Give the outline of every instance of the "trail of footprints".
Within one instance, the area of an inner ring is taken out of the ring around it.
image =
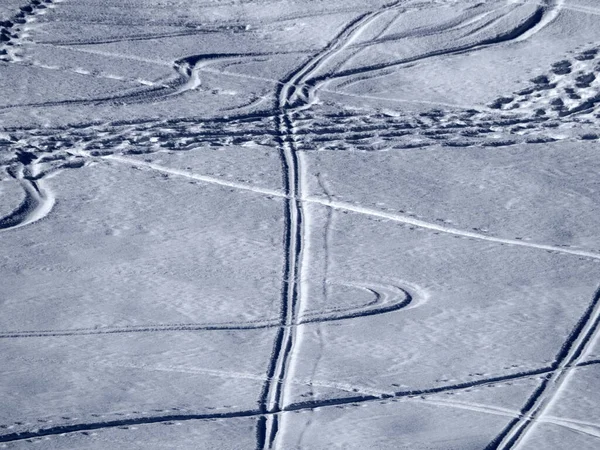
[[[97,73],[78,67],[63,67],[52,65],[43,64],[27,58],[21,50],[22,45],[29,36],[28,32],[32,24],[37,20],[36,16],[45,14],[47,10],[52,8],[65,0],[32,0],[26,5],[21,7],[15,15],[9,19],[5,20],[0,20],[0,62],[21,64],[35,66],[51,70],[57,70],[70,72],[75,74],[122,81],[137,85],[148,86],[155,86],[161,84],[139,78],[129,78],[117,75]]]
[[[122,122],[117,123],[77,125],[50,129],[6,129],[0,132],[0,167],[7,169],[16,165],[22,165],[36,168],[35,180],[56,169],[82,167],[87,157],[100,157],[116,153],[123,154],[142,154],[160,151],[186,151],[203,147],[220,147],[228,145],[243,145],[253,142],[259,144],[273,144],[274,132],[266,131],[272,128],[270,117],[226,120],[222,119],[208,120],[185,119],[168,121],[149,121],[132,123]]]
[[[565,129],[570,133],[568,139],[599,140],[600,136],[589,131],[599,121],[590,119],[579,121],[575,120],[567,122],[537,117],[499,116],[473,110],[461,111],[451,114],[438,110],[433,110],[415,117],[408,117],[384,112],[366,115],[361,111],[329,112],[326,106],[296,116],[296,132],[299,150],[310,151],[324,150],[335,151],[385,151],[397,149],[416,149],[434,145],[443,145],[449,147],[499,147],[524,143],[544,143],[566,138]],[[216,148],[226,146],[277,145],[271,117],[258,115],[253,117],[215,120],[187,119],[166,121],[160,120],[137,123],[110,123],[48,129],[5,129],[0,132],[0,167],[9,167],[15,164],[34,165],[39,168],[37,178],[41,178],[46,172],[59,168],[74,168],[83,166],[86,157],[98,157],[114,154],[146,154],[162,151],[187,151],[203,148]]]
[[[555,62],[547,72],[532,79],[528,87],[510,96],[497,98],[488,108],[450,111],[435,109],[413,116],[395,112],[366,113],[358,108],[339,111],[339,106],[321,105],[295,115],[297,142],[299,150],[362,151],[386,151],[396,149],[415,149],[435,145],[451,147],[499,147],[524,143],[543,143],[561,139],[600,140],[600,135],[589,131],[600,127],[600,48],[588,48],[568,58]],[[9,175],[12,167],[23,166],[27,177],[36,180],[57,169],[78,168],[84,165],[87,157],[100,157],[116,153],[129,154],[142,154],[160,151],[182,151],[231,145],[276,145],[277,133],[272,131],[275,112],[220,119],[204,119],[152,120],[133,122],[95,123],[54,128],[33,129],[17,128],[0,130],[0,165]],[[26,24],[35,21],[35,17],[62,0],[32,0],[9,20],[0,21],[0,61],[11,62],[20,61],[19,46],[27,36]],[[1,429],[28,428],[33,424],[16,422],[10,425],[0,425]],[[77,421],[63,416],[62,420]],[[147,413],[134,411],[140,416]]]
[[[27,24],[36,21],[35,16],[44,14],[48,8],[52,8],[56,5],[64,0],[31,0],[24,6],[20,7],[19,11],[9,19],[5,20],[0,20],[0,61],[10,62],[21,61],[21,56],[19,48],[23,41],[27,36]]]
[[[532,85],[510,97],[502,97],[493,102],[490,106],[495,109],[516,111],[523,110],[533,112],[536,116],[556,118],[574,115],[587,116],[598,118],[598,106],[600,99],[600,48],[589,48],[578,53],[569,59],[564,59],[554,63],[548,73],[539,75],[531,80]]]
[[[487,108],[451,111],[435,109],[412,116],[393,111],[367,112],[359,109],[340,109],[329,105],[316,105],[310,110],[295,114],[297,143],[300,150],[359,151],[367,152],[419,148],[435,145],[451,147],[501,147],[523,143],[538,144],[564,139],[585,140],[600,140],[600,52],[597,47],[578,52],[572,59],[565,59],[554,63],[548,73],[533,78],[529,87],[510,97],[499,98]],[[139,154],[161,151],[186,151],[200,148],[236,145],[277,145],[273,124],[275,111],[228,118],[160,120],[83,124],[55,128],[31,129],[17,128],[0,130],[0,168],[17,163],[42,165],[50,167],[80,167],[85,156],[97,157],[114,153]],[[43,176],[44,170],[39,170],[39,176]]]

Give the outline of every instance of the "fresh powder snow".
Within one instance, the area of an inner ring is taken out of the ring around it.
[[[600,444],[600,3],[587,0],[0,0],[0,448],[68,450],[230,450],[592,450]]]

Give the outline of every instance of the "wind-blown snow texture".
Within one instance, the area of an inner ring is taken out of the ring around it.
[[[260,0],[206,1],[4,0],[0,10],[0,447],[64,449],[503,449],[594,449],[600,446],[599,384],[600,342],[600,182],[600,7],[592,0],[424,0],[372,1]]]

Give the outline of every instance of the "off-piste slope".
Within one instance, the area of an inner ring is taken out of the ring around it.
[[[598,43],[585,41],[569,51],[554,53],[545,68],[525,67],[517,83],[491,101],[484,95],[467,105],[430,98],[380,98],[381,82],[456,58],[474,58],[468,79],[450,79],[457,93],[471,82],[484,92],[487,83],[475,75],[489,53],[531,50],[554,33],[563,33],[565,15],[595,13],[590,7],[565,0],[472,2],[406,1],[365,3],[261,2],[160,3],[136,1],[114,7],[91,1],[29,2],[1,22],[0,68],[17,83],[30,83],[32,91],[7,94],[1,106],[0,163],[6,183],[21,192],[0,219],[1,244],[7,256],[0,264],[4,285],[1,336],[5,404],[0,442],[7,447],[43,443],[57,447],[94,446],[106,439],[112,447],[127,448],[135,440],[158,446],[157,427],[179,425],[195,446],[224,447],[229,435],[254,448],[398,448],[399,439],[409,448],[527,448],[556,426],[597,439],[596,422],[562,401],[580,392],[580,375],[594,370],[600,312],[597,271],[600,254],[589,227],[596,208],[588,173],[566,183],[578,164],[563,161],[531,167],[532,149],[569,150],[579,162],[594,160],[585,150],[599,141]],[[517,206],[519,201],[532,203],[541,188],[557,189],[543,212]],[[468,169],[487,166],[510,168],[504,178],[496,172],[469,184]],[[583,223],[566,231],[557,222],[570,206]],[[515,181],[514,165],[527,163],[534,180]],[[435,201],[445,184],[455,190],[445,201]],[[438,163],[442,152],[460,162]],[[571,206],[564,199],[577,195]]]

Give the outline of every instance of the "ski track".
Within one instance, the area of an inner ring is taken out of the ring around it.
[[[495,415],[512,418],[519,417],[520,412],[492,406],[472,403],[449,400],[429,399],[430,398],[420,399],[415,398],[411,401],[424,404],[432,404],[438,406],[455,408],[475,412]],[[582,433],[595,438],[600,438],[600,425],[593,423],[580,421],[558,417],[542,417],[538,421],[560,426],[575,432]]]
[[[339,282],[338,284],[364,290],[373,295],[374,300],[365,305],[342,307],[316,312],[307,312],[297,318],[294,323],[283,325],[287,327],[291,327],[336,321],[342,321],[389,313],[418,306],[424,302],[423,298],[414,299],[408,291],[398,286],[373,283]],[[239,322],[205,323],[154,324],[116,327],[110,326],[101,326],[93,328],[54,330],[0,331],[0,339],[94,335],[110,334],[139,333],[195,331],[236,331],[275,328],[282,328],[279,319]]]
[[[321,291],[324,304],[329,304],[331,289],[330,275],[331,258],[330,253],[332,238],[332,228],[335,214],[334,210],[330,209],[327,212],[323,236],[323,251],[324,255],[323,262],[324,266],[322,272],[323,281]],[[318,321],[312,331],[318,337],[318,351],[313,350],[312,359],[312,369],[308,379],[313,380],[317,378],[317,370],[324,356],[327,337],[327,330]],[[304,448],[304,438],[309,432],[314,421],[311,417],[305,422],[296,442],[296,448]],[[322,190],[327,195],[331,195],[327,183],[320,174],[316,175],[317,181]],[[304,162],[304,156],[301,152],[299,155],[301,161]],[[308,261],[306,266],[310,268],[310,261]],[[310,245],[310,233],[308,239]],[[306,330],[298,330],[302,333]],[[302,305],[306,305],[306,300]],[[311,228],[310,232],[315,228]]]
[[[398,1],[385,6],[379,10],[362,14],[348,24],[330,43],[322,52],[316,55],[296,72],[282,90],[285,94],[285,106],[280,103],[279,107],[286,106],[294,111],[297,111],[308,108],[314,103],[314,92],[316,88],[309,88],[321,68],[323,67],[333,58],[354,42],[355,39],[372,23],[384,14],[399,7],[402,3]]]
[[[429,388],[400,391],[391,393],[369,394],[350,396],[289,404],[277,412],[265,412],[259,409],[240,410],[225,412],[215,412],[188,414],[175,413],[163,415],[127,418],[114,420],[68,424],[9,433],[0,435],[0,443],[13,442],[74,433],[121,427],[182,421],[227,419],[232,418],[255,418],[259,422],[269,416],[279,416],[286,413],[301,412],[307,412],[321,408],[344,407],[354,407],[362,404],[391,402],[416,398],[421,402],[421,397],[432,394],[461,391],[480,386],[487,386],[509,381],[530,378],[553,373],[556,369],[546,367],[517,373],[460,383]],[[587,423],[566,419],[549,417],[544,421],[551,422],[560,422],[566,426],[571,425],[578,425],[598,428],[597,424]],[[494,407],[481,407],[479,412],[494,413],[499,414],[501,410]],[[450,407],[449,402],[425,399],[424,402],[443,402]]]
[[[600,15],[600,9],[589,7],[582,5],[568,4],[563,1],[553,3],[557,6],[562,10],[572,11],[579,12],[586,14],[596,15]],[[547,3],[533,1],[521,0],[511,0],[512,3],[517,3],[526,5],[529,4],[533,4],[542,6],[546,6],[549,4]]]
[[[372,208],[365,207],[352,203],[314,196],[308,196],[296,199],[301,203],[316,204],[338,210],[392,221],[440,233],[454,235],[466,238],[547,251],[600,260],[600,254],[598,253],[551,245],[542,244],[514,239],[499,238],[479,233],[453,228],[422,220],[407,215],[383,211]],[[285,199],[289,198],[288,194],[277,191],[235,182],[226,181],[216,178],[193,174],[189,172],[168,168],[155,164],[119,156],[110,155],[102,158],[134,166],[143,167],[204,182]]]
[[[568,429],[574,431],[596,438],[600,438],[600,425],[598,424],[585,421],[580,421],[571,419],[545,416],[538,419],[541,422],[551,423]]]
[[[290,75],[284,83],[278,87],[276,99],[280,113],[276,119],[277,127],[280,133],[279,138],[284,178],[286,219],[286,233],[284,240],[286,248],[286,260],[284,273],[283,296],[281,311],[282,321],[287,327],[280,330],[276,338],[272,357],[268,371],[269,377],[279,379],[281,383],[266,383],[261,400],[261,411],[276,412],[281,410],[285,388],[286,370],[292,359],[296,340],[296,328],[288,326],[296,321],[301,278],[300,274],[302,258],[303,219],[301,178],[299,161],[296,154],[297,150],[293,119],[294,113],[307,109],[315,102],[317,80],[322,86],[334,77],[318,79],[317,74],[330,60],[341,52],[349,45],[373,22],[387,12],[398,7],[401,2],[396,2],[385,6],[379,10],[361,15],[352,21],[319,53],[314,56]],[[259,421],[257,432],[257,450],[277,448],[278,416],[270,415]],[[504,35],[491,40],[461,48],[461,51],[514,39],[529,31],[533,31],[544,19],[544,9],[541,8],[521,25]],[[426,223],[416,220],[403,222],[422,227]],[[455,230],[435,226],[440,231],[456,233]],[[337,207],[331,200],[327,200],[326,206]],[[463,233],[463,237],[474,237],[469,233]],[[349,73],[354,76],[360,72],[353,70]],[[354,211],[364,213],[363,209],[353,208]],[[336,72],[335,79],[340,76]]]
[[[475,43],[462,45],[457,47],[437,50],[420,55],[404,58],[396,61],[374,64],[362,67],[337,71],[305,78],[301,81],[308,93],[303,96],[307,104],[315,103],[316,99],[316,91],[322,86],[334,80],[341,80],[367,74],[372,76],[384,70],[425,60],[431,58],[475,51],[501,44],[514,43],[529,39],[543,29],[557,17],[565,0],[547,0],[535,10],[536,11],[513,29],[500,34],[492,38],[487,38]]]
[[[84,329],[0,332],[0,339],[149,332],[240,330],[278,328],[258,408],[238,411],[165,415],[63,425],[0,435],[0,442],[12,442],[101,429],[177,421],[252,418],[256,420],[257,450],[277,449],[282,429],[280,421],[283,413],[311,411],[318,408],[349,407],[363,403],[389,401],[467,389],[531,377],[542,377],[542,381],[520,412],[488,406],[441,400],[418,400],[427,403],[511,417],[511,421],[498,437],[488,445],[487,450],[519,448],[538,423],[547,422],[599,438],[600,425],[546,415],[561,394],[577,367],[599,363],[583,360],[598,337],[600,324],[600,288],[595,294],[593,301],[561,349],[552,366],[445,386],[386,393],[362,393],[351,397],[339,397],[286,404],[285,399],[286,384],[296,382],[288,373],[299,344],[297,334],[298,326],[353,319],[397,311],[414,305],[412,296],[403,287],[365,284],[348,284],[372,292],[376,299],[368,305],[301,314],[301,272],[305,248],[304,237],[307,225],[305,204],[321,205],[328,208],[401,223],[408,226],[461,237],[600,260],[600,254],[588,251],[490,236],[431,223],[408,215],[387,212],[333,199],[305,195],[302,191],[302,167],[297,153],[302,150],[300,138],[309,136],[298,124],[302,118],[300,113],[316,105],[318,90],[343,95],[353,95],[328,90],[326,86],[330,81],[374,76],[390,69],[435,57],[473,51],[500,44],[515,43],[529,39],[552,23],[564,8],[599,15],[595,9],[565,5],[564,0],[547,0],[538,4],[538,9],[512,30],[476,43],[436,51],[400,60],[351,69],[322,72],[329,62],[352,45],[361,33],[384,14],[399,7],[401,2],[390,3],[379,10],[361,14],[347,25],[327,46],[282,80],[269,80],[277,86],[275,110],[233,118],[242,120],[253,118],[273,120],[275,125],[274,138],[279,147],[283,172],[283,192],[169,168],[112,154],[99,156],[104,160],[146,168],[211,184],[283,199],[286,225],[284,239],[285,255],[279,319],[239,323],[191,324],[164,324]],[[159,84],[145,80],[121,80],[147,85],[155,88],[111,97],[21,105],[17,107],[124,101],[150,101],[200,88],[200,71],[219,73],[205,65],[212,61],[226,61],[249,57],[274,56],[274,53],[194,55],[176,61],[174,67],[180,78],[173,83]],[[55,199],[41,178],[21,176],[16,176],[25,191],[25,200],[8,216],[0,219],[0,232],[28,225],[45,217],[52,209]],[[27,5],[4,27],[12,45],[21,46],[20,26],[45,9],[45,4],[57,3],[63,0],[47,0]],[[595,107],[600,99],[595,97],[583,101],[560,115],[571,116]],[[0,47],[0,60],[23,65],[17,52],[2,43]],[[209,32],[197,31],[116,38],[126,40],[145,40]],[[168,63],[106,52],[105,56],[119,57],[163,65]],[[36,66],[110,78],[116,76],[91,74],[82,69]],[[360,44],[360,49],[377,43],[383,32],[371,42]],[[359,140],[369,129],[359,128],[355,133]],[[99,42],[68,42],[85,47]],[[68,48],[77,51],[104,54],[94,50]],[[66,48],[65,44],[43,44]],[[251,77],[230,72],[230,76]],[[103,42],[120,42],[106,38]],[[497,18],[483,26],[495,23]]]
[[[165,61],[93,49],[73,47],[66,45],[34,43],[29,45],[54,47],[53,48],[133,61],[173,68],[177,76],[164,82],[120,76],[109,73],[98,73],[77,67],[65,67],[43,64],[33,61],[9,61],[15,64],[49,70],[56,70],[95,78],[117,80],[123,82],[152,88],[103,97],[63,100],[39,103],[7,105],[1,106],[0,109],[7,109],[27,107],[51,107],[63,104],[90,104],[108,102],[125,102],[129,103],[159,101],[174,96],[178,96],[190,91],[200,89],[202,84],[200,76],[201,72],[225,74],[224,72],[209,68],[212,63],[232,61],[242,61],[262,57],[271,57],[290,54],[305,54],[311,50],[302,50],[274,52],[234,53],[216,53],[191,55],[178,59],[172,63]],[[261,78],[242,74],[242,78]],[[261,79],[263,81],[278,83],[274,80]],[[235,76],[232,72],[229,76]]]
[[[309,52],[309,50],[299,50],[295,51],[265,52],[241,53],[216,53],[192,55],[176,60],[174,64],[175,71],[179,74],[180,80],[177,84],[179,84],[176,91],[173,95],[196,89],[201,86],[200,72],[213,72],[222,73],[218,71],[211,70],[207,67],[210,63],[217,62],[229,62],[227,61],[241,62],[262,57],[272,57],[280,55],[299,54],[304,54]],[[278,84],[279,81],[267,80]]]
[[[349,45],[378,18],[387,12],[398,7],[401,2],[395,2],[379,9],[359,16],[347,24],[337,36],[319,53],[315,55],[293,72],[279,84],[276,93],[276,106],[279,112],[275,120],[277,129],[284,181],[286,228],[284,239],[286,250],[281,312],[282,327],[277,334],[268,371],[269,379],[278,379],[280,383],[266,382],[261,398],[261,410],[272,413],[280,411],[284,404],[285,384],[288,368],[291,363],[297,342],[296,327],[289,327],[297,321],[301,286],[301,268],[303,253],[303,226],[304,214],[301,181],[302,177],[300,163],[298,158],[294,120],[294,113],[309,108],[315,100],[308,87],[308,80],[316,76],[320,69]],[[263,450],[277,448],[277,437],[279,430],[279,417],[272,414],[261,419],[258,423],[257,432],[257,450]]]
[[[210,33],[215,33],[224,32],[223,27],[217,27],[213,29],[194,29],[170,32],[171,33],[151,33],[135,35],[119,36],[104,38],[99,38],[80,40],[46,41],[36,41],[35,45],[50,45],[59,47],[82,46],[89,46],[115,43],[144,41],[157,40],[178,37],[202,35]]]
[[[288,367],[293,356],[296,337],[296,327],[292,326],[297,322],[300,294],[303,227],[303,210],[299,197],[301,193],[299,167],[293,133],[293,126],[286,110],[287,102],[289,101],[288,82],[285,82],[277,92],[277,100],[281,115],[276,117],[275,122],[277,128],[282,169],[284,190],[285,230],[284,234],[285,262],[283,275],[281,309],[281,323],[275,341],[268,369],[269,379],[264,385],[260,400],[261,411],[271,413],[258,421],[256,434],[257,438],[257,450],[270,449],[275,447],[277,434],[279,430],[279,417],[273,413],[281,411]],[[293,74],[290,83],[295,78]]]
[[[171,88],[171,86],[165,83],[157,82],[140,78],[134,78],[121,76],[108,73],[98,73],[84,69],[85,68],[71,67],[57,66],[28,61],[26,62],[12,62],[12,64],[27,67],[40,68],[38,69],[57,71],[84,76],[100,79],[114,80],[134,85],[151,86],[156,86],[166,88]]]
[[[52,210],[56,200],[52,192],[47,189],[43,180],[35,180],[25,176],[22,169],[8,170],[9,174],[19,181],[23,189],[25,196],[20,205],[7,216],[0,218],[0,232],[4,232],[20,228],[41,220],[47,216]]]
[[[306,80],[331,58],[344,48],[377,17],[387,10],[396,7],[398,3],[394,3],[376,12],[364,14],[353,20],[320,52],[309,59],[280,82],[276,91],[275,103],[278,113],[275,119],[282,168],[285,199],[285,224],[284,245],[286,249],[282,289],[281,326],[275,339],[272,355],[267,372],[269,380],[275,380],[279,382],[266,381],[260,401],[260,410],[271,413],[260,419],[257,426],[257,450],[277,449],[277,439],[280,428],[279,417],[273,413],[281,411],[284,406],[284,398],[289,367],[292,363],[297,340],[297,327],[292,326],[297,322],[301,296],[301,266],[304,255],[303,247],[305,212],[303,208],[301,180],[303,176],[298,154],[293,114],[298,110],[298,99],[302,102],[306,101],[303,90]]]
[[[507,450],[520,448],[526,441],[527,437],[563,392],[574,372],[571,368],[578,366],[587,355],[589,350],[598,339],[600,332],[600,287],[595,292],[591,303],[560,350],[553,365],[552,370],[533,393],[521,411],[521,415],[509,423],[496,439],[489,444],[486,450]]]

